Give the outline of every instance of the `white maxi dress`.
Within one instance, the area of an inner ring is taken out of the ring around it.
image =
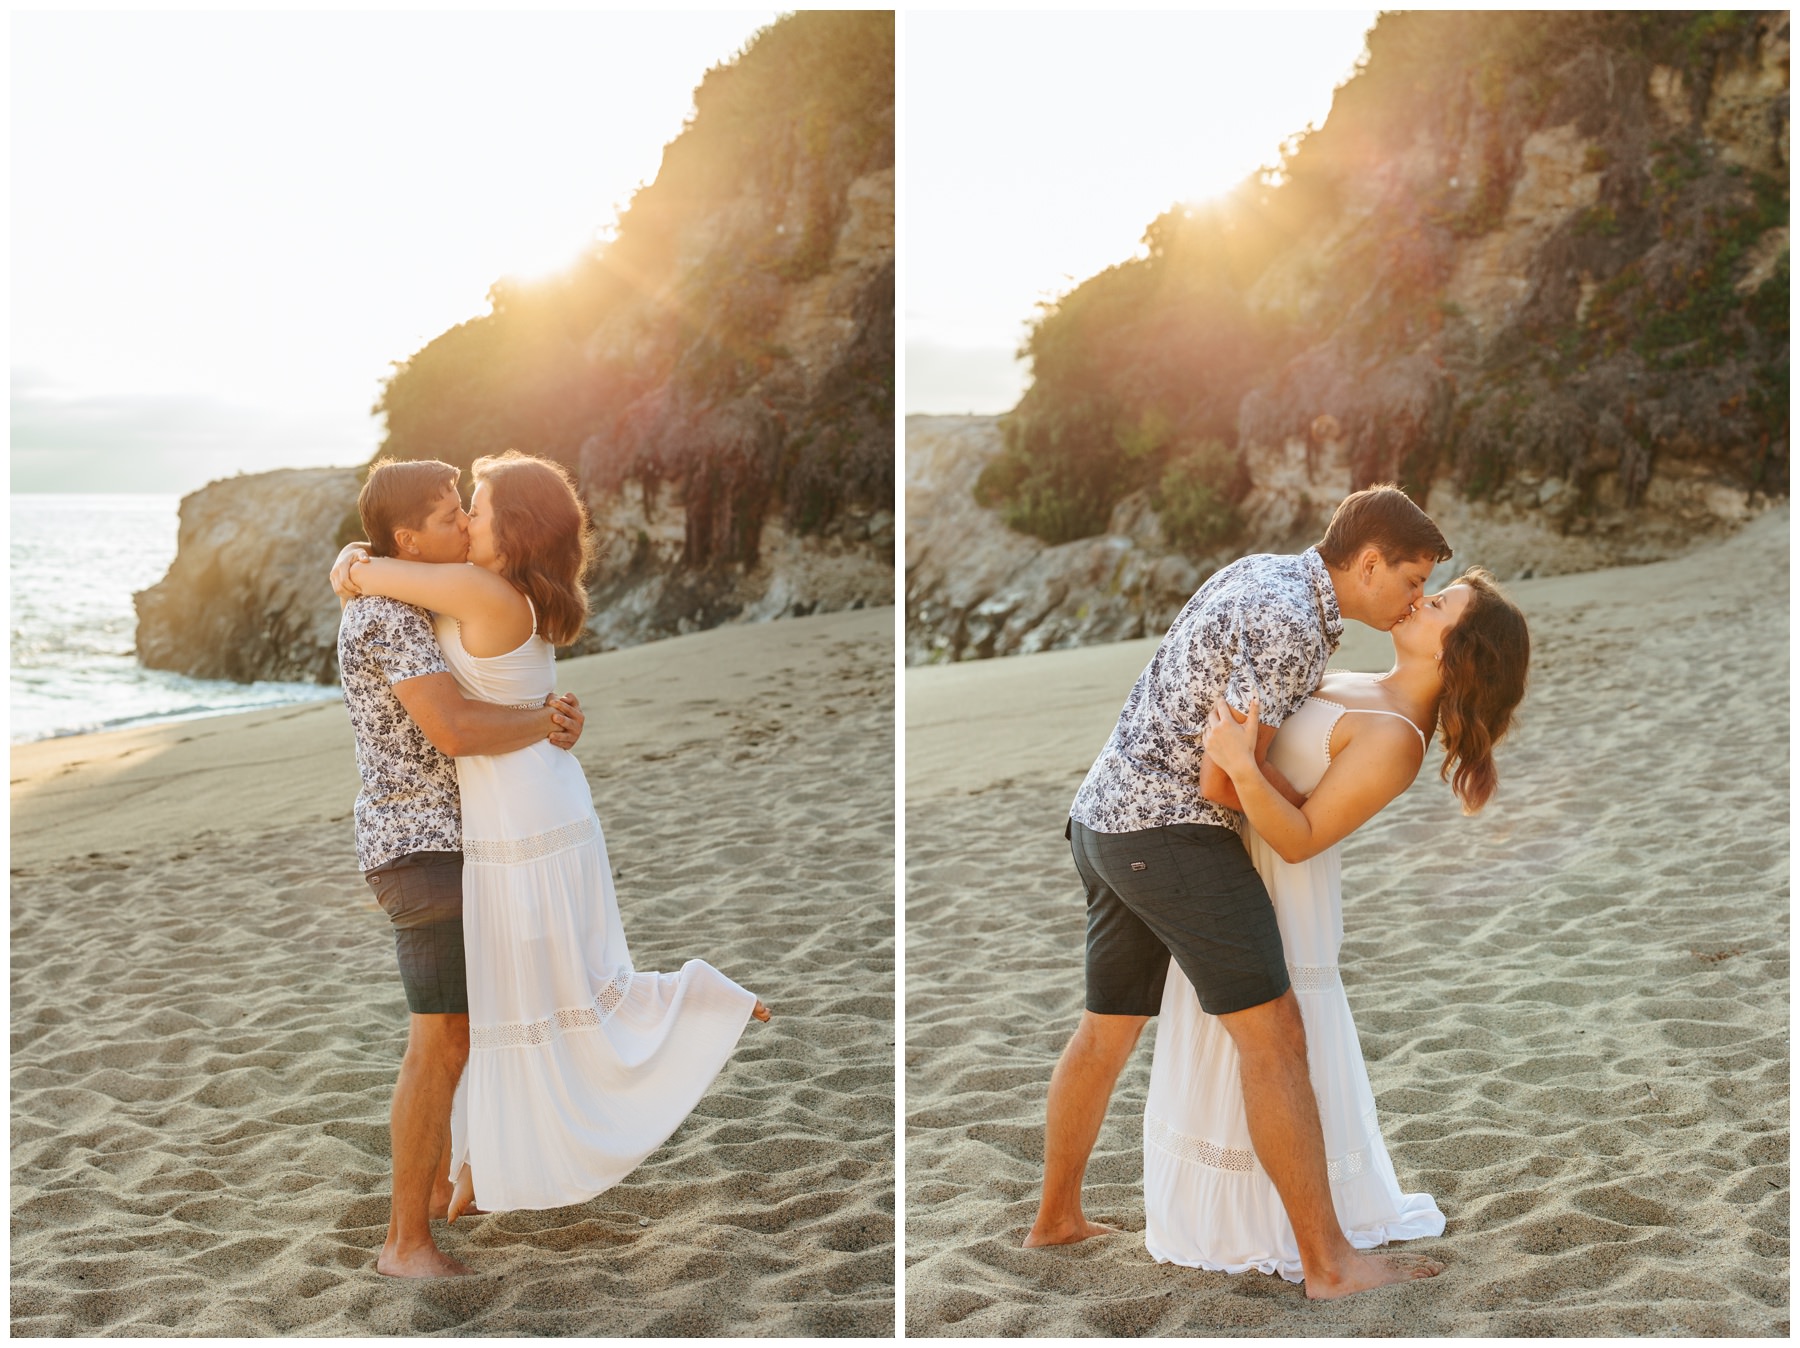
[[[1205,1013],[1180,967],[1171,964],[1160,1010],[1143,1132],[1147,1251],[1158,1261],[1232,1274],[1256,1269],[1296,1282],[1303,1280],[1296,1238],[1274,1186],[1254,1154],[1246,1121],[1236,1047],[1218,1019]],[[1442,1234],[1446,1221],[1429,1194],[1403,1194],[1379,1130],[1374,1097],[1337,966],[1343,927],[1338,847],[1297,864],[1286,863],[1247,826],[1244,841],[1274,903],[1292,984],[1305,1026],[1310,1074],[1321,1117],[1332,1195],[1339,1222],[1356,1248]],[[1311,793],[1329,765],[1331,732],[1347,708],[1313,696],[1283,724],[1271,746],[1270,759],[1300,791]]]
[[[756,997],[701,960],[689,960],[677,974],[635,972],[623,932],[607,853],[586,777],[573,754],[542,741],[509,754],[456,759],[463,825],[465,947],[470,1009],[470,1057],[452,1103],[452,1178],[469,1162],[478,1200],[486,1210],[545,1209],[581,1203],[615,1185],[676,1130],[728,1060],[755,1004]],[[439,616],[435,630],[452,673],[468,696],[505,705],[539,706],[554,688],[554,648],[536,634],[506,655],[480,659],[465,652],[455,620]]]

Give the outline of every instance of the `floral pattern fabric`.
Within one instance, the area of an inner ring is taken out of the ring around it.
[[[398,857],[419,851],[461,851],[462,843],[460,800],[455,762],[435,748],[408,715],[392,688],[404,680],[449,671],[427,611],[389,598],[369,596],[352,599],[343,611],[338,638],[338,656],[346,704],[356,737],[356,756],[362,783],[354,807],[359,867],[366,872]]]
[[[1071,807],[1071,817],[1096,833],[1120,833],[1180,823],[1207,823],[1242,830],[1242,816],[1199,795],[1202,741],[1210,708],[1221,695],[1241,713],[1256,694],[1263,723],[1276,726],[1298,709],[1320,680],[1342,636],[1343,622],[1328,572],[1316,548],[1297,555],[1258,554],[1241,559],[1215,573],[1185,605],[1131,691],[1111,735],[1081,785]]]

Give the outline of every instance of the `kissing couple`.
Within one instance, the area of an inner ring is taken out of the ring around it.
[[[1086,1007],[1049,1083],[1042,1201],[1025,1245],[1069,1244],[1111,1230],[1084,1217],[1081,1182],[1117,1078],[1151,1015],[1160,1015],[1143,1127],[1146,1247],[1157,1261],[1234,1274],[1254,1269],[1304,1283],[1307,1297],[1320,1300],[1437,1274],[1443,1265],[1419,1255],[1361,1253],[1386,1242],[1441,1235],[1446,1220],[1429,1195],[1403,1193],[1380,1134],[1375,1102],[1337,965],[1342,935],[1339,844],[1413,783],[1435,733],[1445,750],[1441,772],[1469,815],[1485,805],[1498,782],[1492,756],[1524,694],[1531,642],[1523,615],[1482,568],[1471,568],[1437,595],[1423,593],[1430,571],[1452,554],[1437,526],[1398,488],[1383,484],[1345,497],[1318,544],[1297,555],[1249,555],[1216,572],[1186,604],[1131,690],[1115,727],[1074,798],[1066,832],[1087,896]],[[1347,617],[1392,634],[1396,664],[1382,675],[1327,670]]]
[[[367,540],[340,551],[330,579],[343,604],[337,650],[362,783],[354,807],[359,866],[391,924],[411,1022],[390,1116],[394,1197],[378,1271],[398,1277],[462,1276],[473,1271],[436,1247],[429,1219],[487,1210],[544,1209],[585,1202],[619,1182],[680,1126],[731,1055],[749,1018],[769,1019],[764,1003],[700,959],[669,975],[633,969],[602,834],[585,774],[570,752],[585,723],[576,698],[555,696],[554,644],[573,642],[588,615],[582,579],[593,553],[592,535],[568,473],[556,463],[511,452],[474,461],[474,492],[464,511],[456,466],[434,461],[381,461],[371,469],[357,502]]]

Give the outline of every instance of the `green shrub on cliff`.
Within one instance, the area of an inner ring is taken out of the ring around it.
[[[981,499],[999,506],[1010,525],[1056,543],[1102,531],[1112,506],[1126,493],[1157,486],[1173,456],[1186,444],[1234,441],[1238,401],[1275,353],[1286,348],[1245,303],[1245,292],[1267,263],[1286,225],[1277,213],[1173,209],[1153,222],[1145,235],[1148,256],[1118,265],[1045,307],[1019,354],[1032,362],[1034,382],[1007,425],[1007,446],[977,484]]]
[[[1243,525],[1234,505],[1247,485],[1236,456],[1219,441],[1208,440],[1169,462],[1151,499],[1167,539],[1178,548],[1191,553],[1204,553],[1231,542]]]

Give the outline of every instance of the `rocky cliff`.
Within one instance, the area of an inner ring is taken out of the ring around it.
[[[1442,523],[1459,556],[1513,577],[1667,557],[1734,528],[1788,491],[1788,16],[1783,12],[1540,14],[1424,12],[1382,15],[1360,73],[1339,90],[1327,123],[1290,146],[1280,166],[1214,206],[1174,209],[1149,226],[1145,255],[1083,282],[1043,315],[1026,343],[1034,381],[1016,411],[989,427],[908,422],[908,489],[968,477],[975,499],[954,506],[969,546],[994,559],[1033,560],[983,594],[908,509],[908,588],[934,615],[908,638],[910,658],[995,654],[1156,629],[1177,602],[1174,558],[1206,575],[1224,556],[1305,546],[1349,490],[1397,479]]]
[[[920,664],[1018,654],[1161,634],[1207,575],[1240,555],[1261,551],[1296,551],[1316,541],[1350,478],[1350,455],[1342,437],[1326,441],[1309,455],[1305,443],[1251,457],[1253,485],[1240,505],[1247,524],[1225,544],[1202,552],[1171,544],[1149,491],[1137,490],[1116,501],[1103,532],[1056,545],[1009,527],[1000,510],[977,503],[975,482],[1007,450],[1000,417],[910,416],[906,424],[906,662]],[[1658,479],[1637,511],[1610,510],[1589,530],[1565,533],[1546,513],[1515,501],[1469,501],[1449,491],[1432,495],[1429,508],[1456,552],[1433,577],[1440,584],[1466,564],[1480,563],[1504,579],[1567,573],[1674,557],[1728,534],[1761,513],[1764,505],[1717,481],[1668,474]]]
[[[357,469],[286,470],[219,480],[181,499],[177,557],[162,582],[135,595],[138,659],[147,667],[177,670],[198,678],[334,682],[337,672],[335,649],[340,607],[326,580],[338,547],[336,525],[357,498]]]
[[[510,448],[558,459],[574,470],[601,538],[591,621],[577,652],[623,646],[725,623],[894,602],[894,116],[892,12],[818,12],[794,13],[759,33],[736,60],[709,71],[695,94],[695,114],[620,219],[614,238],[555,278],[493,286],[489,313],[450,329],[397,367],[376,408],[387,423],[380,454],[460,463]],[[330,648],[310,636],[336,624],[336,600],[316,594],[312,553],[288,546],[289,531],[314,530],[327,558],[354,526],[355,475],[334,479],[333,498],[290,509],[273,474],[259,508],[286,514],[259,558],[249,535],[228,544],[224,511],[254,487],[216,483],[185,502],[180,558],[140,607],[140,657],[166,667],[227,677],[334,677]],[[188,512],[215,522],[189,539]],[[293,611],[270,607],[291,591]]]
[[[1264,497],[1248,509],[1253,533],[1270,535],[1284,510],[1319,522],[1318,484],[1350,489],[1384,478],[1403,481],[1453,517],[1471,502],[1514,513],[1563,539],[1595,538],[1596,547],[1549,548],[1550,556],[1648,559],[1788,491],[1788,21],[1785,13],[1669,16],[1655,31],[1566,16],[1539,69],[1525,66],[1523,51],[1472,49],[1465,69],[1407,108],[1438,113],[1437,122],[1400,129],[1341,92],[1342,135],[1328,121],[1311,153],[1318,169],[1328,160],[1337,203],[1318,241],[1282,252],[1248,290],[1252,312],[1275,321],[1335,303],[1299,325],[1305,348],[1253,384],[1237,407],[1237,444]],[[1516,35],[1478,27],[1465,38],[1498,44]],[[1311,472],[1277,490],[1283,464]],[[1320,286],[1324,274],[1362,277],[1352,286]],[[1345,173],[1359,159],[1372,173]]]
[[[1004,449],[996,417],[913,416],[906,421],[906,657],[908,665],[979,658],[1136,638],[1161,632],[1200,582],[1204,564],[1169,547],[1143,493],[1133,493],[1114,507],[1105,533],[1054,546],[1007,527],[997,511],[977,503],[973,489],[981,473]]]

